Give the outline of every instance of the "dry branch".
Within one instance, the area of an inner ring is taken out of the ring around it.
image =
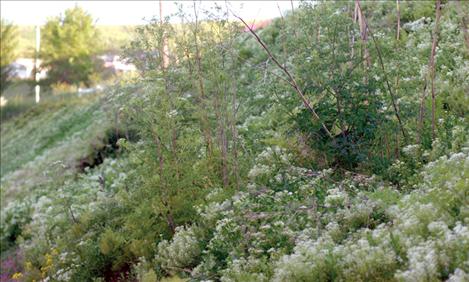
[[[406,137],[407,139],[407,133],[406,135],[405,131],[395,100],[395,96],[390,85],[389,80],[386,73],[383,60],[382,57],[381,50],[375,37],[364,16],[362,18],[365,26],[368,30],[371,37],[374,43],[375,49],[376,49],[380,65],[382,69],[389,94],[391,98],[392,103],[395,115],[398,121],[402,133],[405,139]],[[359,13],[362,14],[360,3],[357,0],[357,5]]]
[[[233,13],[234,16],[240,20],[255,38],[270,58],[285,74],[288,78],[288,82],[294,89],[302,101],[306,108],[310,111],[314,118],[320,121],[322,127],[325,131],[329,137],[333,138],[333,136],[329,130],[322,121],[298,85],[295,79],[284,65],[280,64],[274,55],[270,51],[265,44],[253,29],[240,17]]]

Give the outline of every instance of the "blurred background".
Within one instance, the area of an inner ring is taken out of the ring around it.
[[[100,1],[1,1],[1,119],[5,120],[44,100],[57,99],[67,99],[68,95],[89,95],[99,91],[120,79],[134,76],[137,68],[123,57],[123,51],[131,42],[136,29],[163,15],[163,17],[172,15],[180,9],[192,10],[193,2],[153,1],[118,1],[114,2]],[[297,1],[236,1],[228,3],[234,11],[252,24],[254,28],[266,26],[272,18],[278,17],[293,7],[299,6]],[[197,1],[197,6],[206,6],[208,10],[216,4],[228,5],[223,1]]]

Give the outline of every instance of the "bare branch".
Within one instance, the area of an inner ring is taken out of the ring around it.
[[[270,58],[285,74],[288,78],[289,83],[294,89],[302,101],[305,107],[310,111],[314,118],[320,121],[322,127],[325,131],[329,137],[333,138],[333,136],[329,130],[322,121],[298,85],[295,79],[284,65],[280,64],[276,58],[270,51],[265,44],[257,34],[243,19],[232,12],[234,16],[240,20],[255,38]]]
[[[395,101],[395,97],[389,82],[385,69],[382,57],[381,51],[379,47],[378,43],[372,31],[369,26],[365,17],[363,15],[363,22],[368,30],[373,41],[376,49],[380,65],[383,71],[384,76],[389,94],[390,95],[395,114],[395,115],[398,120],[399,125],[404,138],[407,138],[407,134],[405,132],[399,112]],[[359,10],[359,13],[362,14],[361,6],[360,5],[359,1],[357,1],[357,6]]]

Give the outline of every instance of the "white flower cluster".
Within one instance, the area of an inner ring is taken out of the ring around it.
[[[0,221],[0,234],[1,238],[0,239],[4,240],[11,236],[15,229],[19,226],[27,224],[29,220],[31,209],[31,205],[29,199],[25,199],[24,201],[14,201],[7,204],[1,209],[0,214],[1,214]]]
[[[440,280],[442,270],[449,275],[449,281],[466,281],[468,277],[466,270],[469,266],[469,229],[467,225],[468,214],[463,214],[464,204],[461,208],[461,221],[455,221],[454,216],[450,214],[451,208],[439,200],[444,196],[447,201],[462,200],[453,189],[449,194],[447,189],[458,187],[467,193],[467,173],[469,173],[469,153],[456,153],[428,165],[425,169],[426,181],[421,188],[402,198],[399,204],[390,207],[386,213],[393,219],[393,225],[381,224],[372,230],[364,228],[342,242],[343,231],[340,225],[351,221],[344,218],[353,217],[362,210],[363,217],[370,217],[373,207],[381,203],[364,200],[363,206],[356,202],[350,209],[339,209],[336,214],[324,217],[329,222],[326,226],[326,232],[313,241],[304,236],[298,241],[293,254],[283,256],[277,263],[275,267],[274,281],[321,280],[320,273],[333,272],[341,279],[356,281],[369,280],[430,281]],[[329,194],[336,195],[338,190],[329,191]],[[333,262],[324,266],[324,261]],[[429,185],[439,189],[428,189]],[[343,218],[338,223],[335,218]],[[362,198],[359,194],[356,198]]]
[[[359,281],[367,277],[377,277],[389,275],[386,272],[392,273],[392,270],[395,269],[397,264],[396,255],[394,251],[390,246],[380,245],[372,246],[367,239],[362,238],[355,242],[352,240],[347,241],[344,245],[337,245],[335,248],[335,252],[340,254],[341,259],[337,265],[343,270],[343,276],[352,281]]]
[[[291,158],[291,155],[286,153],[284,150],[277,146],[272,147],[274,148],[268,147],[257,156],[257,162],[251,169],[248,174],[248,176],[252,181],[257,177],[263,176],[267,176],[271,174],[274,166],[281,164],[282,165],[289,165],[289,158]],[[272,177],[274,181],[281,182],[284,178],[282,175],[278,174]]]
[[[433,280],[437,278],[437,256],[435,247],[433,241],[428,241],[416,246],[414,246],[409,248],[407,252],[408,262],[409,269],[403,272],[399,271],[395,275],[397,279],[405,281],[412,281]]]
[[[469,281],[469,273],[467,273],[459,268],[458,267],[452,275],[451,274],[447,282],[462,282]]]
[[[469,134],[468,129],[460,125],[458,126],[453,127],[452,132],[452,139],[451,146],[452,152],[457,152],[462,149],[461,148],[465,147],[469,147],[469,137],[468,139]]]
[[[267,175],[271,172],[271,168],[269,166],[262,164],[255,164],[251,169],[248,174],[248,176],[250,179],[254,179],[255,178],[263,175]]]
[[[333,241],[330,237],[322,237],[314,242],[309,240],[298,242],[293,254],[284,256],[275,264],[275,272],[272,281],[276,282],[291,281],[322,281],[327,275],[328,262],[335,257],[334,246],[335,245]]]
[[[423,28],[430,19],[423,17],[415,21],[407,23],[403,25],[403,28],[410,31],[417,31]]]
[[[402,150],[405,155],[410,158],[420,158],[421,150],[421,146],[417,144],[413,144],[415,145],[409,145],[403,148]]]
[[[289,164],[289,158],[292,156],[289,154],[287,154],[285,150],[277,146],[273,146],[275,147],[267,147],[264,151],[259,154],[257,159],[258,161],[269,162],[273,162],[277,160],[279,160],[285,164]]]
[[[246,258],[238,258],[233,260],[229,262],[227,268],[222,271],[222,276],[219,281],[226,282],[249,281],[265,282],[269,281],[268,277],[260,271],[259,267],[263,264],[258,258],[251,257]]]
[[[339,207],[344,205],[348,197],[347,193],[345,191],[341,191],[338,187],[333,189],[329,189],[327,192],[328,194],[325,199],[325,206],[328,207]]]
[[[171,241],[164,240],[159,243],[157,247],[157,254],[155,259],[161,266],[165,270],[171,273],[179,268],[183,268],[194,264],[197,260],[201,253],[201,248],[199,244],[199,238],[195,235],[196,227],[192,226],[193,227],[177,227],[176,232]]]

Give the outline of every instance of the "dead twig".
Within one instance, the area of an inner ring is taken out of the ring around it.
[[[305,107],[310,111],[314,118],[320,121],[322,127],[325,131],[329,137],[333,138],[333,136],[329,130],[322,121],[298,85],[295,79],[284,65],[280,64],[276,58],[270,51],[265,44],[257,34],[243,19],[232,12],[235,17],[241,21],[250,32],[265,51],[270,58],[284,73],[288,78],[288,82],[293,88],[296,92],[302,101]]]

